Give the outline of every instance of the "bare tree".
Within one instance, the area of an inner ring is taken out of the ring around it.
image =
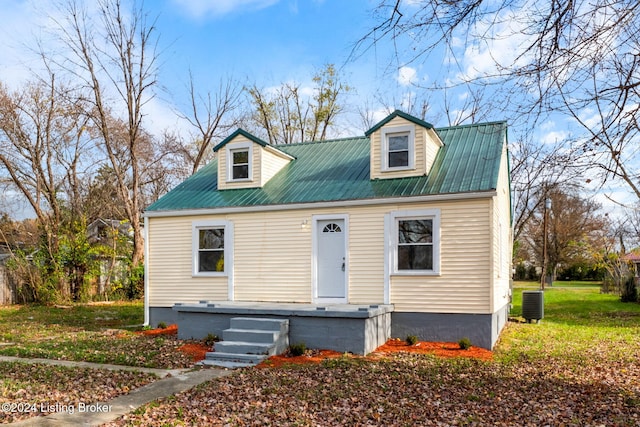
[[[97,0],[98,22],[94,22],[81,1],[69,0],[62,8],[65,21],[57,21],[60,38],[69,52],[64,61],[57,62],[82,83],[82,89],[86,91],[87,112],[93,123],[117,180],[117,188],[133,232],[133,244],[132,265],[137,266],[143,258],[143,240],[140,216],[143,206],[141,194],[141,146],[143,139],[143,122],[145,105],[153,98],[153,89],[156,84],[156,62],[155,29],[153,21],[148,21],[144,10],[135,6],[126,12],[120,0]]]
[[[551,202],[552,207],[548,215],[548,242],[547,246],[550,271],[555,278],[557,270],[560,266],[566,266],[577,260],[586,258],[593,259],[594,248],[600,249],[602,242],[601,232],[608,227],[606,218],[599,213],[601,206],[594,201],[582,197],[575,191],[567,191],[566,187],[549,190],[547,195]],[[537,258],[542,266],[543,240],[543,212],[540,207],[526,224],[522,232],[522,240],[526,244],[532,257]]]
[[[73,91],[63,84],[58,84],[53,74],[49,74],[49,79],[26,84],[24,88],[11,93],[5,86],[0,85],[0,161],[13,188],[17,189],[35,213],[43,230],[44,244],[40,247],[46,251],[45,262],[54,279],[58,280],[58,291],[63,295],[69,295],[65,279],[55,274],[61,272],[58,254],[63,223],[81,217],[82,193],[81,187],[85,179],[84,172],[91,170],[90,166],[82,162],[92,140],[86,128],[87,120]]]
[[[247,88],[253,107],[250,121],[253,131],[267,139],[270,144],[287,144],[291,143],[326,139],[340,114],[344,108],[342,97],[352,89],[342,82],[338,73],[332,64],[328,64],[313,77],[314,84],[311,97],[305,94],[305,90],[300,83],[284,83],[275,89],[269,90],[259,88],[255,85]]]
[[[197,132],[192,145],[193,149],[181,146],[180,151],[192,167],[191,173],[195,173],[205,159],[207,152],[211,151],[212,140],[229,131],[232,126],[236,125],[236,121],[229,117],[239,106],[242,87],[236,82],[231,79],[221,80],[216,92],[208,92],[203,96],[197,92],[192,74],[190,75],[189,84],[190,106],[190,114],[181,115]]]
[[[444,51],[449,61],[458,67],[455,77],[448,73],[442,80],[442,86],[469,85],[485,85],[500,102],[503,112],[512,120],[523,120],[528,132],[550,114],[564,114],[570,118],[575,130],[572,147],[564,146],[573,149],[576,158],[580,154],[579,164],[595,166],[601,170],[603,182],[609,179],[621,180],[640,199],[640,166],[637,162],[639,97],[638,82],[640,39],[640,3],[608,0],[539,1],[533,0],[464,0],[454,1],[444,0],[409,2],[397,0],[383,0],[374,10],[378,23],[357,44],[353,55],[362,54],[375,45],[389,41],[396,48],[394,60],[403,65],[430,60]],[[483,64],[468,65],[475,58],[483,58]]]

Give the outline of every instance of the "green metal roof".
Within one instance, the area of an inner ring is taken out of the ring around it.
[[[147,212],[277,205],[337,201],[360,200],[414,196],[488,191],[496,189],[503,145],[506,141],[506,122],[480,124],[436,129],[444,145],[438,153],[429,176],[370,180],[370,142],[368,137],[349,138],[326,141],[276,146],[280,150],[295,158],[261,188],[217,190],[217,160],[212,161],[149,207]]]

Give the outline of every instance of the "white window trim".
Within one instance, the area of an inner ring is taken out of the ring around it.
[[[237,143],[231,143],[226,145],[227,171],[227,182],[244,182],[253,181],[253,143],[249,142],[239,142]],[[248,178],[234,179],[233,176],[233,152],[238,151],[248,150]]]
[[[381,130],[381,169],[383,172],[388,171],[394,171],[411,170],[415,169],[415,126],[409,125],[404,126],[386,127]],[[388,167],[388,136],[399,133],[408,133],[408,166],[394,167]]]
[[[440,209],[426,209],[424,210],[419,210],[397,211],[389,213],[385,219],[385,238],[386,242],[385,247],[385,278],[395,275],[402,276],[438,276],[441,274],[440,257],[441,246],[440,237],[441,226],[440,215]],[[433,222],[433,270],[398,270],[398,222],[401,220],[410,220],[413,219],[431,219]],[[388,290],[385,293],[386,300]],[[385,286],[388,287],[388,280]]]
[[[192,224],[192,277],[229,277],[230,284],[232,283],[233,261],[233,247],[234,235],[233,223],[229,221],[194,221]],[[213,228],[224,228],[224,270],[221,272],[199,272],[199,230],[204,229],[210,229]]]

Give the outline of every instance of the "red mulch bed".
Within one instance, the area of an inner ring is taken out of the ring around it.
[[[485,360],[491,360],[493,355],[491,351],[486,349],[472,346],[468,349],[461,349],[458,343],[444,342],[418,342],[414,345],[410,345],[405,341],[397,339],[392,339],[376,349],[370,356],[385,355],[393,353],[402,352],[425,354],[430,354],[446,358],[464,357]]]
[[[195,362],[201,361],[201,360],[205,359],[206,353],[212,351],[211,347],[205,345],[200,343],[188,343],[179,347],[178,350],[187,355],[191,356],[191,359]]]
[[[374,359],[401,352],[408,353],[429,354],[446,358],[462,357],[483,360],[491,360],[493,355],[491,351],[473,346],[465,350],[460,348],[457,343],[445,342],[418,342],[410,346],[405,340],[395,339],[390,339],[383,345],[379,347],[373,352],[366,356],[367,359]],[[317,364],[326,359],[342,357],[344,353],[328,350],[312,350],[301,356],[291,356],[287,354],[273,356],[258,364],[257,368],[268,368],[277,367],[288,364]],[[179,351],[191,356],[192,360],[196,362],[204,359],[207,352],[211,351],[210,347],[200,343],[187,343],[179,347]],[[148,336],[169,335],[177,335],[178,327],[175,323],[166,327],[141,331],[137,333]]]
[[[298,365],[305,364],[318,364],[326,359],[342,357],[344,353],[330,350],[310,350],[305,355],[297,356],[293,356],[286,354],[272,356],[262,362],[255,367],[260,368],[270,368],[279,367],[292,364]]]
[[[172,324],[170,325],[169,325],[165,328],[159,328],[147,330],[137,331],[137,333],[148,336],[169,335],[176,335],[178,331],[178,327],[177,324]]]
[[[473,346],[466,350],[460,348],[457,343],[443,342],[417,342],[416,344],[410,345],[403,340],[397,339],[391,339],[364,358],[369,359],[377,359],[395,353],[409,353],[428,354],[435,355],[439,357],[450,358],[460,357],[477,359],[482,360],[491,360],[493,355],[491,351],[481,348]],[[289,364],[316,364],[321,362],[326,359],[341,357],[344,353],[328,350],[321,350],[317,351],[311,351],[304,355],[300,356],[292,356],[285,354],[270,357],[257,366],[259,368],[267,368],[278,367]]]
[[[193,361],[196,362],[205,359],[206,353],[211,351],[211,347],[205,345],[201,343],[194,342],[190,342],[180,346],[178,350],[185,354],[190,356]],[[147,336],[176,335],[178,331],[178,326],[175,324],[171,324],[165,328],[161,328],[139,331],[137,333]]]

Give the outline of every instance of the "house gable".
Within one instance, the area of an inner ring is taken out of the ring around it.
[[[264,141],[239,128],[232,134],[214,147],[214,152],[218,153],[217,189],[221,190],[236,189],[261,188],[276,174],[294,158],[273,147]]]
[[[416,118],[400,111],[396,110],[365,133],[370,140],[370,179],[384,179],[423,176],[428,175],[440,149],[444,144],[431,124]]]

